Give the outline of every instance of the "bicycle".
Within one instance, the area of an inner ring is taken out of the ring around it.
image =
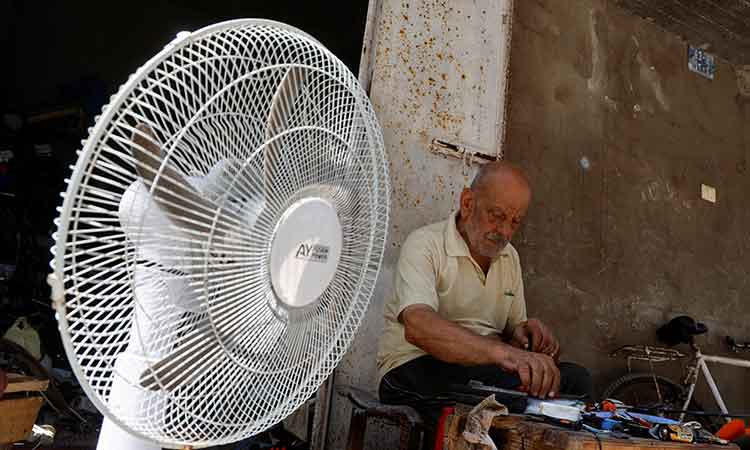
[[[611,357],[626,358],[628,373],[611,383],[603,392],[603,398],[616,399],[626,404],[652,411],[656,411],[684,422],[686,418],[697,421],[713,431],[721,427],[725,421],[718,420],[723,417],[727,422],[731,416],[727,409],[718,387],[709,369],[707,363],[728,365],[750,369],[750,360],[704,354],[695,341],[695,336],[708,332],[705,325],[696,322],[688,316],[679,316],[660,328],[657,333],[660,341],[669,345],[688,344],[690,349],[689,355],[673,348],[644,345],[625,345],[610,353]],[[698,379],[702,373],[722,414],[703,413],[703,408],[693,397]],[[676,382],[666,377],[656,374],[653,364],[680,360],[690,355],[689,362],[685,365],[681,382]],[[734,353],[750,349],[750,343],[739,343],[727,335],[725,342]],[[650,372],[632,372],[632,360],[649,362]]]

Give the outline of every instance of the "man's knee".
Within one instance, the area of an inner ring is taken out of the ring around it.
[[[566,362],[561,362],[559,366],[561,378],[561,393],[576,396],[584,396],[588,399],[591,398],[593,386],[592,378],[588,370],[584,367],[574,363]]]

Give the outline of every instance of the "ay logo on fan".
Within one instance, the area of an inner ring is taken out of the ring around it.
[[[302,242],[298,247],[295,257],[299,259],[324,263],[327,262],[330,250],[330,246],[319,244],[315,244]]]
[[[316,302],[327,288],[335,276],[342,250],[342,230],[335,207],[332,203],[322,197],[306,197],[291,205],[282,216],[276,229],[270,253],[271,280],[274,291],[279,300],[290,307],[304,307]]]

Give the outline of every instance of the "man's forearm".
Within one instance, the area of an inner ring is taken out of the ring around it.
[[[502,341],[499,335],[482,336],[462,326],[442,318],[431,309],[426,307],[403,312],[402,319],[405,329],[405,336],[408,341],[441,361],[469,366],[486,365],[498,365],[505,357],[507,344]]]
[[[546,397],[559,392],[559,372],[552,359],[547,355],[530,352],[515,348],[505,343],[497,335],[481,336],[457,324],[443,318],[427,305],[413,305],[405,308],[398,319],[404,324],[406,340],[419,347],[436,358],[448,363],[468,366],[485,365],[493,365],[508,372],[517,373],[520,379],[520,389],[526,389],[534,396]]]

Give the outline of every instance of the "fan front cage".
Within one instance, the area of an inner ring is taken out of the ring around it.
[[[366,311],[378,275],[386,237],[390,191],[381,131],[366,95],[345,65],[310,36],[283,24],[259,20],[235,20],[179,36],[131,76],[103,110],[84,145],[68,185],[60,212],[52,265],[60,293],[54,301],[65,348],[77,377],[96,406],[119,427],[166,447],[219,445],[252,436],[280,421],[310,398],[342,358]],[[316,301],[299,309],[281,302],[272,287],[269,258],[278,223],[290,206],[309,197],[332,204],[341,227],[341,251],[334,277]]]

